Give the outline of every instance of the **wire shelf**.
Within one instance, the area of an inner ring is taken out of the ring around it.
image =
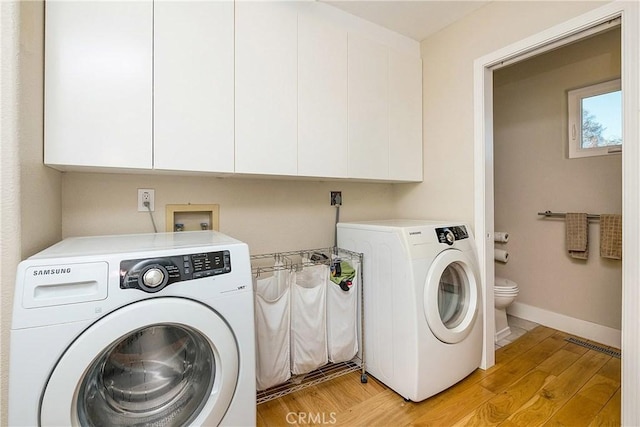
[[[351,361],[339,363],[330,363],[316,370],[306,374],[294,376],[288,381],[265,390],[257,392],[257,404],[259,404],[282,397],[289,394],[306,388],[341,376],[361,369],[361,362],[358,358]]]
[[[258,277],[261,273],[272,272],[278,270],[289,269],[299,271],[303,268],[320,264],[331,265],[334,256],[353,259],[357,259],[361,263],[363,257],[361,253],[354,252],[335,247],[312,249],[284,252],[279,252],[255,255],[251,255],[252,272]],[[274,261],[282,263],[280,265],[274,265]]]

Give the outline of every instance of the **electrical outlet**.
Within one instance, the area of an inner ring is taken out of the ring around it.
[[[331,196],[331,206],[341,206],[342,204],[342,198],[341,191],[332,191],[330,192]]]
[[[154,211],[155,209],[155,189],[138,189],[138,203],[137,201],[138,212],[148,212],[149,210]],[[149,202],[149,207],[145,206],[145,202]]]

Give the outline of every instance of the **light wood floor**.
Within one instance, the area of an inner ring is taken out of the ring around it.
[[[368,384],[360,384],[360,373],[351,373],[335,379],[259,405],[257,426],[317,425],[378,426],[527,426],[620,426],[620,380],[621,360],[565,341],[567,334],[542,326],[538,326],[514,342],[496,351],[496,365],[485,371],[478,369],[464,380],[447,390],[420,403],[408,402],[370,376]]]

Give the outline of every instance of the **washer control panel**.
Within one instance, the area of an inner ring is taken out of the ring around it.
[[[230,251],[225,251],[200,253],[166,257],[150,258],[131,260],[123,260],[120,264],[120,289],[138,289],[147,292],[156,292],[173,283],[230,273],[231,269]]]
[[[465,226],[452,226],[448,227],[436,228],[436,233],[439,243],[445,243],[452,246],[455,241],[465,239],[469,237],[467,230]]]

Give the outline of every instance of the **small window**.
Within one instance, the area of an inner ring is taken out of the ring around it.
[[[568,102],[569,118],[568,122],[569,158],[574,158],[621,153],[622,149],[622,103],[620,79],[610,81],[573,90],[568,92]]]

